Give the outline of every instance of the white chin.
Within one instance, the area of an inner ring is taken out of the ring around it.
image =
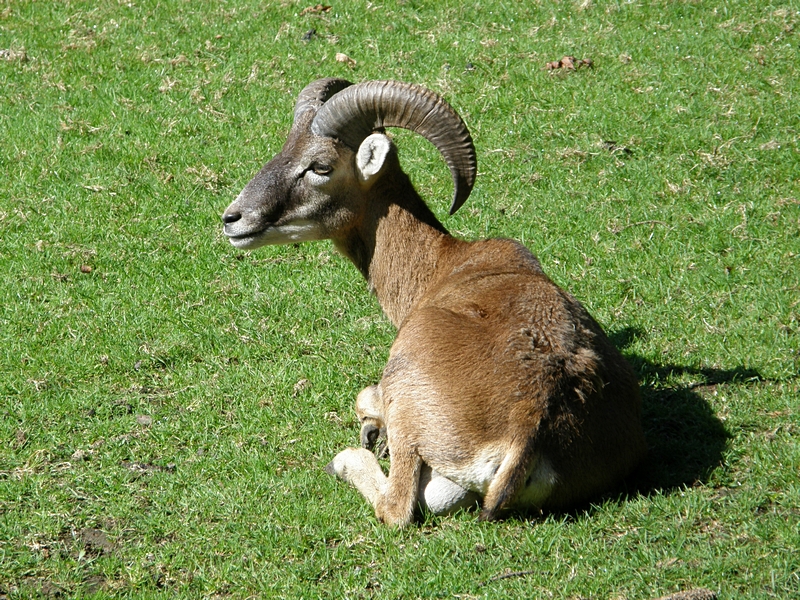
[[[239,237],[230,237],[229,240],[234,247],[245,250],[254,249],[262,246],[268,244],[268,242],[262,241],[262,235],[255,235],[257,236]]]
[[[276,227],[269,227],[253,235],[237,236],[229,236],[230,243],[236,248],[249,250],[258,248],[262,246],[286,244],[320,240],[326,238],[318,224],[311,222],[303,222]]]

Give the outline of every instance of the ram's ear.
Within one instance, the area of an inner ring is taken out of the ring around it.
[[[380,134],[373,134],[364,139],[358,150],[356,158],[356,166],[361,184],[368,189],[377,179],[386,164],[386,159],[391,149],[392,143],[387,136]]]

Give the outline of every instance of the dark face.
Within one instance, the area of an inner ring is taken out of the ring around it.
[[[293,243],[331,238],[344,229],[356,218],[362,193],[355,171],[353,152],[331,138],[314,136],[296,124],[282,151],[261,169],[223,214],[224,232],[236,248],[251,249],[266,245]]]

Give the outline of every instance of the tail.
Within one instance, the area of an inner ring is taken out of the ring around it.
[[[526,439],[519,443],[514,444],[507,454],[490,485],[483,502],[483,507],[478,520],[484,521],[495,520],[498,516],[499,512],[506,508],[525,484],[533,462],[536,457],[534,450],[536,435],[529,435]]]

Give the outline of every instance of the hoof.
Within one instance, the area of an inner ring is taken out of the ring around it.
[[[368,450],[372,450],[375,446],[380,435],[380,428],[371,422],[366,422],[362,427],[360,432],[361,444],[362,447]]]
[[[360,433],[360,439],[362,448],[372,451],[380,440],[386,438],[386,429],[372,419],[366,419],[362,425]]]

